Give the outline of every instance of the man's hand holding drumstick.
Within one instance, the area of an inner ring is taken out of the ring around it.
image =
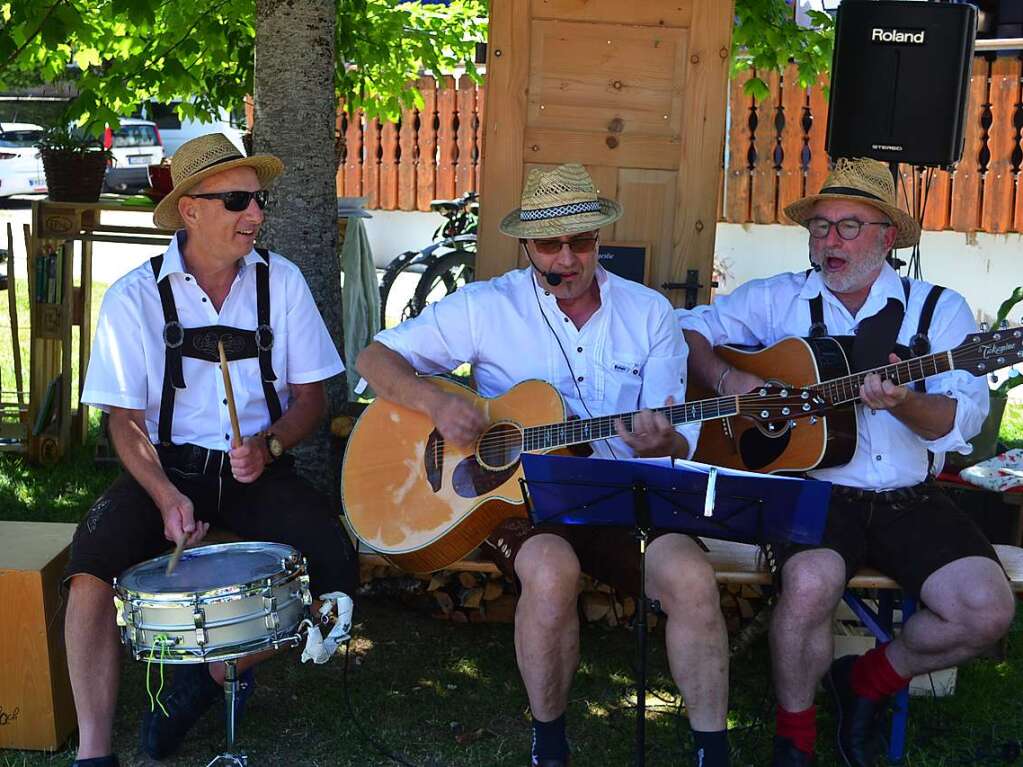
[[[238,482],[249,483],[256,481],[263,471],[268,461],[268,457],[265,441],[260,434],[243,438],[241,436],[232,387],[223,342],[218,343],[221,370],[224,379],[225,393],[233,431],[232,446],[229,455],[233,476]]]

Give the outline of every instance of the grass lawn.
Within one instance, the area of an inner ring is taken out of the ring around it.
[[[342,658],[320,667],[299,664],[297,652],[277,657],[259,669],[256,690],[238,734],[252,765],[383,765],[392,763],[375,752],[359,732],[361,728],[418,767],[524,767],[528,762],[529,726],[527,702],[515,666],[511,625],[457,624],[435,620],[379,596],[360,601],[347,686]],[[1018,619],[1009,638],[1006,660],[977,660],[961,668],[954,697],[937,700],[914,699],[911,710],[907,765],[922,767],[1011,764],[1014,760],[1001,755],[1023,735],[1023,619]],[[577,766],[631,764],[635,697],[631,686],[636,639],[630,631],[589,625],[582,628],[582,662],[567,715]],[[0,455],[0,519],[76,522],[116,472],[93,464],[90,444],[54,468],[28,467],[19,457]],[[773,718],[766,640],[760,639],[746,656],[733,659],[730,722],[735,766],[769,764]],[[688,764],[687,732],[663,652],[663,630],[651,641],[648,754],[651,765]],[[125,658],[115,737],[122,765],[151,765],[137,750],[138,723],[147,701],[144,664]],[[216,711],[200,722],[181,755],[162,764],[205,765],[223,746],[223,725]],[[38,767],[71,764],[75,736],[66,751],[58,754],[0,751],[0,767]],[[834,723],[820,695],[820,767],[837,766],[830,739]],[[1002,435],[1008,443],[1023,444],[1023,406],[1009,406]],[[10,350],[0,352],[3,381],[9,381]],[[344,698],[347,688],[355,715],[353,720]],[[8,340],[0,322],[0,345]]]

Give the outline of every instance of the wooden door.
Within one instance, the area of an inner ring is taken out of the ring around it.
[[[699,271],[699,302],[708,302],[724,137],[728,68],[734,3],[730,0],[644,0],[627,4],[614,0],[502,0],[492,3],[488,52],[488,94],[483,151],[481,226],[477,273],[482,280],[521,265],[515,242],[498,231],[499,220],[518,205],[524,176],[533,167],[581,161],[592,175],[602,196],[615,198],[624,206],[624,217],[601,233],[604,240],[648,242],[653,250],[647,284],[662,291],[677,305],[684,303],[683,291],[662,288],[663,284],[685,282],[688,270]]]

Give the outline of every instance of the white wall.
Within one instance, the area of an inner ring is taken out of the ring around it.
[[[1023,235],[964,234],[955,232],[924,232],[921,242],[921,262],[924,279],[956,290],[964,296],[980,320],[990,320],[1015,287],[1023,284]],[[718,224],[715,260],[729,277],[719,287],[720,292],[729,292],[743,282],[784,271],[800,271],[809,267],[806,230],[797,226]],[[1020,322],[1022,305],[1010,312],[1010,320]],[[904,260],[908,259],[909,251],[898,252]]]

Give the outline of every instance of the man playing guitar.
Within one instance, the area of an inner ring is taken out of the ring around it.
[[[1014,617],[1014,600],[993,548],[976,526],[929,480],[930,452],[969,451],[967,440],[978,432],[989,408],[985,378],[955,370],[927,379],[925,391],[898,386],[873,374],[865,376],[856,413],[857,449],[848,465],[808,472],[811,476],[834,483],[827,528],[820,546],[788,546],[771,552],[781,589],[771,628],[771,650],[778,707],[774,765],[811,765],[815,738],[814,688],[822,677],[838,708],[838,750],[844,764],[857,767],[876,764],[884,703],[914,676],[958,664],[977,655],[1003,635]],[[890,250],[919,242],[920,225],[896,206],[896,189],[887,166],[876,160],[839,160],[820,193],[792,203],[785,214],[809,230],[810,273],[788,273],[750,282],[691,312],[677,312],[689,345],[694,377],[720,393],[739,394],[762,385],[763,379],[730,366],[710,348],[721,344],[770,345],[787,336],[853,335],[853,364],[864,371],[917,353],[924,334],[934,352],[949,350],[977,328],[965,300],[953,291],[934,292],[928,283],[900,278],[885,259]],[[874,566],[897,580],[907,594],[920,599],[924,607],[909,619],[897,639],[860,657],[848,656],[832,663],[831,617],[848,580],[863,565]]]
[[[559,391],[571,412],[581,417],[596,417],[645,408],[633,420],[631,433],[617,423],[618,439],[593,444],[596,457],[689,457],[699,431],[698,425],[672,427],[664,416],[648,410],[684,398],[687,353],[666,299],[648,288],[606,272],[598,263],[598,230],[623,214],[618,203],[599,197],[585,168],[576,164],[529,172],[520,208],[503,218],[501,232],[518,238],[532,266],[462,288],[395,329],[383,331],[357,359],[357,369],[382,398],[429,415],[443,439],[461,445],[472,444],[488,424],[481,411],[417,375],[443,373],[469,362],[481,395],[497,397],[526,379],[545,379]],[[524,519],[513,519],[499,526],[483,548],[521,588],[515,620],[516,655],[533,717],[532,765],[563,767],[570,760],[564,720],[569,690],[579,659],[579,627],[576,606],[581,571],[633,594],[638,593],[639,556],[626,530],[546,526],[534,529]],[[726,729],[728,668],[727,639],[713,570],[695,540],[680,534],[658,535],[647,550],[646,590],[668,616],[666,635],[671,671],[687,703],[699,765],[714,767],[728,764]]]

